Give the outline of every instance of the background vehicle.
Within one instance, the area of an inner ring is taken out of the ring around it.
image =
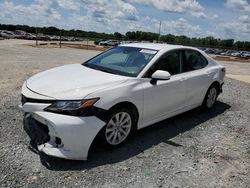
[[[250,59],[250,52],[243,52],[241,55],[241,57],[246,59]]]
[[[236,57],[240,57],[242,53],[240,52],[235,52],[231,54],[231,56]]]
[[[16,36],[13,32],[9,31],[1,31],[0,34],[1,37],[8,39],[12,39],[16,38]]]
[[[93,43],[96,45],[100,45],[100,42],[103,42],[107,40],[101,39],[97,40]]]
[[[170,117],[200,106],[206,109],[211,109],[214,105],[218,96],[222,91],[222,87],[225,74],[225,68],[217,63],[203,52],[195,48],[173,45],[142,43],[120,45],[102,53],[82,64],[68,65],[56,68],[37,74],[26,81],[22,88],[22,105],[20,106],[25,113],[24,128],[38,150],[53,156],[70,159],[87,159],[89,149],[95,138],[100,139],[105,147],[115,148],[123,144],[127,141],[134,130],[140,129]]]
[[[16,36],[16,38],[20,39],[24,39],[26,37],[24,37],[26,33],[26,32],[21,30],[17,30],[14,32]]]
[[[36,39],[36,35],[31,33],[25,33],[23,37],[25,39],[31,40],[35,40]]]
[[[99,45],[108,46],[115,46],[119,45],[119,41],[115,40],[106,40],[108,41],[103,41],[99,42]]]

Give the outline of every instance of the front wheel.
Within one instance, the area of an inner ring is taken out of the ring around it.
[[[206,94],[205,98],[202,105],[205,109],[211,109],[214,105],[218,96],[218,88],[214,85],[215,86],[211,86],[208,90]]]
[[[129,110],[125,108],[123,109],[115,110],[110,113],[107,119],[107,123],[105,127],[102,129],[101,133],[101,137],[105,146],[112,149],[117,147],[125,143],[128,139],[132,132],[133,126],[133,116],[130,110]]]

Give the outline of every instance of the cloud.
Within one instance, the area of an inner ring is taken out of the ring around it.
[[[134,31],[139,30],[157,32],[157,30],[154,26],[149,24],[149,20],[146,19],[148,18],[140,18],[140,22],[136,21],[135,20],[134,22],[135,18],[131,17],[131,18],[126,17],[123,13],[118,11],[115,16],[111,18],[109,17],[109,13],[105,12],[98,12],[98,14],[94,11],[96,15],[95,18],[92,13],[92,11],[87,13],[87,14],[83,16],[79,16],[78,14],[73,14],[71,18],[68,18],[71,20],[67,20],[67,27],[73,27],[73,28],[77,26],[81,28],[80,29],[88,31],[94,31],[112,33],[117,31],[125,34],[128,31]],[[100,16],[100,13],[106,15],[104,16]]]
[[[225,23],[221,23],[220,29],[221,29],[225,36],[238,39],[240,40],[242,38],[249,40],[250,40],[250,5],[247,0],[227,0],[226,4],[226,7],[236,11],[238,14],[239,15],[238,20],[230,21],[229,23],[229,21]]]
[[[211,16],[211,19],[216,19],[220,17],[216,14],[215,14]]]
[[[35,26],[35,25],[42,26],[51,26],[51,25],[62,28],[70,29],[75,28],[75,29],[79,28],[83,29],[83,24],[85,30],[95,30],[105,32],[112,32],[116,31],[116,29],[125,31],[128,27],[128,25],[138,25],[132,22],[137,22],[139,18],[139,14],[135,7],[131,4],[120,0],[95,0],[91,1],[85,0],[33,0],[30,5],[26,6],[18,2],[7,1],[7,0],[0,4],[0,23],[13,24],[25,24]],[[67,16],[60,15],[62,9],[68,12]],[[80,11],[84,11],[84,16],[80,15]]]
[[[231,8],[241,8],[248,5],[248,4],[247,0],[227,0],[226,5]]]
[[[244,15],[239,17],[239,21],[244,24],[250,24],[250,16],[248,15]]]
[[[248,1],[244,0],[227,0],[225,5],[229,8],[237,11],[238,19],[231,19],[226,23],[227,17],[218,17],[217,12],[213,12],[209,19],[205,19],[204,23],[194,24],[193,20],[189,20],[191,15],[197,17],[202,18],[206,17],[204,7],[196,0],[91,0],[32,0],[29,5],[22,5],[22,1],[4,0],[0,5],[0,23],[13,24],[22,24],[44,26],[54,26],[66,29],[79,29],[88,31],[92,31],[112,33],[117,31],[124,34],[128,31],[145,31],[158,33],[159,19],[162,19],[162,34],[186,35],[192,37],[219,36],[223,38],[226,37],[234,38],[249,39],[250,23],[249,25],[250,16],[248,11],[249,7]],[[155,12],[161,12],[160,14],[148,17],[145,12],[141,12],[141,8],[148,6],[147,10],[151,10]],[[160,15],[170,15],[172,12],[181,14],[174,14],[167,18],[174,18],[171,20],[167,20],[163,17],[156,19]],[[208,26],[213,22],[216,27],[212,27],[210,32]],[[218,33],[216,36],[214,32]]]
[[[204,36],[205,33],[203,31],[200,27],[201,26],[196,25],[196,26],[190,24],[187,20],[183,18],[179,18],[178,20],[172,21],[163,21],[162,24],[162,32],[166,34],[169,33],[177,35],[186,35],[191,37]]]
[[[93,16],[99,18],[100,18],[104,17],[106,13],[105,10],[94,10],[93,12]]]
[[[80,5],[78,1],[70,0],[56,0],[56,1],[61,8],[73,10],[79,10]]]
[[[112,33],[115,31],[125,34],[128,31],[140,31],[153,32],[157,33],[159,28],[159,20],[147,16],[145,17],[139,17],[139,21],[131,21],[127,19],[119,19],[119,17],[115,18],[111,20],[106,17],[93,17],[89,14],[82,16],[75,14],[71,20],[72,27],[76,25],[80,26],[82,30],[87,30],[91,29],[97,31]],[[186,35],[190,37],[197,37],[216,36],[213,32],[208,31],[204,31],[200,26],[190,24],[187,20],[183,18],[178,18],[180,19],[169,21],[162,21],[162,29],[161,31],[162,35],[171,33],[177,35]],[[102,14],[106,14],[106,12],[101,12]]]
[[[25,24],[33,25],[37,24],[42,25],[49,25],[53,24],[53,25],[57,22],[61,20],[61,14],[54,8],[53,7],[53,2],[48,0],[37,0],[36,2],[31,4],[28,6],[14,4],[13,2],[7,1],[3,2],[0,6],[0,22],[4,23]]]
[[[81,0],[82,4],[82,5],[86,11],[86,14],[89,16],[93,15],[91,16],[98,18],[102,18],[100,17],[106,18],[110,20],[119,19],[123,19],[132,21],[136,21],[138,18],[138,12],[135,7],[131,4],[120,0],[95,0],[91,1],[85,0]]]
[[[250,5],[247,0],[227,0],[226,5],[228,8],[232,8],[233,9],[242,11],[250,13]]]
[[[205,18],[206,16],[204,12],[203,13],[204,9],[200,3],[195,0],[128,0],[128,2],[147,5],[150,6],[152,6],[160,10],[167,12],[188,13],[189,13],[194,16],[200,18]]]
[[[229,22],[225,23],[221,25],[221,28],[224,33],[225,36],[240,40],[243,36],[245,39],[246,40],[250,40],[250,19],[249,15],[243,15],[242,17],[241,15],[237,21]]]
[[[80,29],[88,31],[95,31],[112,33],[116,31],[124,34],[128,31],[136,31],[138,30],[152,32],[158,32],[159,24],[159,20],[148,16],[141,16],[140,14],[132,2],[128,1],[114,0],[95,0],[91,1],[85,0],[68,0],[70,1],[62,0],[36,0],[28,6],[20,5],[7,1],[0,5],[0,21],[4,21],[6,23],[13,23],[33,25],[44,26],[48,26],[53,25],[61,28],[70,29]],[[208,33],[202,30],[199,25],[191,25],[185,18],[180,18],[180,19],[169,21],[162,20],[162,34],[166,34],[170,33],[178,35],[199,36],[205,35]],[[203,8],[195,1],[190,0],[181,2],[179,0],[174,3],[169,5],[175,7],[172,11],[183,12],[190,11],[191,7],[187,2],[192,3],[195,5],[192,9],[194,14],[198,15]],[[71,12],[68,17],[64,17],[59,13],[61,8]],[[160,1],[156,0],[155,6],[160,6]],[[71,11],[74,10],[80,10],[85,12],[81,16],[79,11]],[[164,9],[168,8],[166,5]]]

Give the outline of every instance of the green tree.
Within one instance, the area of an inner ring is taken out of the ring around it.
[[[114,38],[118,40],[121,40],[123,36],[121,33],[117,32],[114,33]]]

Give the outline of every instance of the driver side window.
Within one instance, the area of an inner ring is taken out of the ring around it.
[[[173,51],[165,54],[153,65],[152,66],[148,72],[147,71],[146,77],[151,78],[152,75],[155,71],[160,70],[167,71],[172,75],[178,74],[181,73],[181,52],[179,51]]]

